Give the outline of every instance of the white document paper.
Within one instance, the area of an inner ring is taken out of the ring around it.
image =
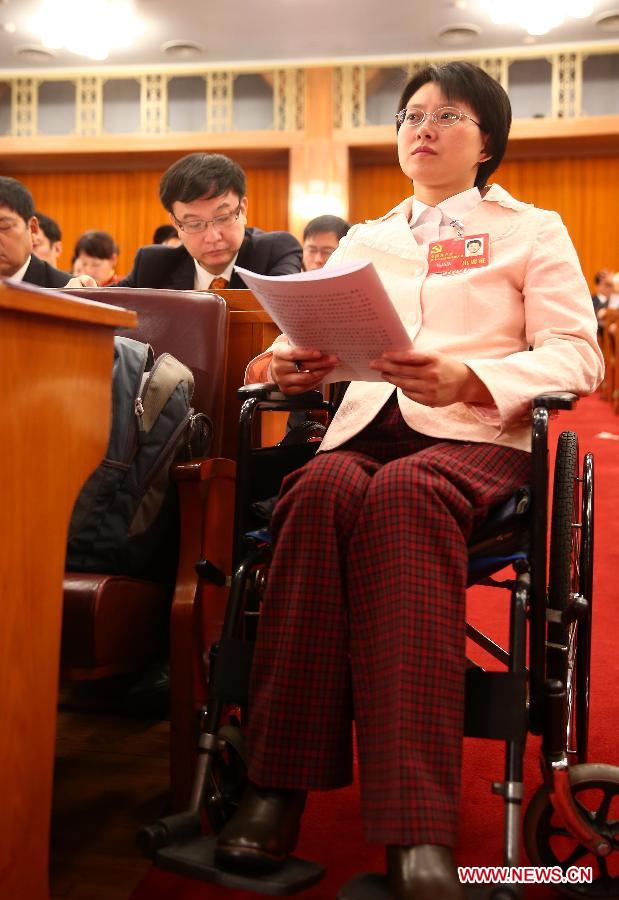
[[[326,383],[340,381],[382,381],[380,373],[368,367],[370,362],[389,350],[405,349],[411,346],[411,340],[372,263],[368,261],[356,261],[348,264],[283,276],[266,276],[257,274],[240,267],[235,267],[247,285],[293,346],[306,349],[316,349],[339,358],[339,364],[325,379]]]

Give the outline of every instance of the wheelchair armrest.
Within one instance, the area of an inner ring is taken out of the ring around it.
[[[279,399],[283,399],[284,395],[278,390],[278,386],[274,383],[254,383],[245,385],[237,389],[237,397],[242,401],[252,398],[256,398],[262,400]]]
[[[279,390],[277,385],[273,383],[255,383],[240,387],[237,391],[237,397],[243,402],[249,399],[254,399],[264,402],[268,402],[270,409],[277,408],[277,404],[281,404],[283,409],[288,410],[298,409],[303,410],[310,410],[318,408],[324,408],[325,401],[321,392],[316,390],[309,391],[296,395],[286,395]]]
[[[572,409],[574,405],[579,399],[577,395],[569,392],[549,392],[535,397],[532,402],[533,409],[541,407],[548,410],[555,409]]]

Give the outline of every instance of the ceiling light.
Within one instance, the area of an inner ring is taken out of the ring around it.
[[[481,29],[475,25],[469,24],[457,24],[443,28],[438,34],[438,38],[444,43],[452,45],[462,45],[470,42],[475,38],[479,36]]]
[[[613,32],[619,31],[619,10],[615,9],[610,11],[607,11],[596,18],[595,22],[596,26],[602,30]]]
[[[88,13],[86,17],[83,0],[43,0],[40,10],[29,25],[45,46],[51,49],[66,49],[74,53],[95,60],[105,60],[111,50],[127,49],[142,32],[145,26],[136,16],[129,0],[89,0]]]
[[[161,50],[168,56],[177,60],[184,60],[196,58],[204,52],[203,47],[193,41],[175,40],[162,43]]]
[[[494,24],[504,25],[515,24],[523,28],[531,35],[539,35],[544,34],[561,24],[568,18],[586,18],[591,16],[593,8],[592,0],[541,0],[483,0],[483,4],[489,13]]]
[[[37,64],[48,62],[55,58],[56,54],[51,50],[41,45],[27,44],[23,44],[15,48],[15,53],[21,58],[30,62]]]

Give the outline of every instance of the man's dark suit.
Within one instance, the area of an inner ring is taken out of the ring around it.
[[[174,248],[159,245],[145,246],[137,252],[131,272],[117,284],[121,287],[142,287],[190,290],[194,288],[195,268],[194,259],[182,245]],[[288,232],[265,232],[256,228],[245,228],[245,235],[235,264],[263,275],[283,275],[301,271],[302,249],[298,241]],[[233,271],[229,288],[246,288],[245,284],[237,273]]]
[[[29,265],[23,277],[23,282],[49,288],[61,288],[65,287],[72,276],[68,273],[62,271],[50,265],[33,254],[32,253]]]
[[[609,298],[603,295],[596,294],[592,294],[592,300],[594,311],[597,314],[602,309],[607,308],[609,300]]]

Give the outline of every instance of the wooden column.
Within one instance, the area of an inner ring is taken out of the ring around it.
[[[17,900],[46,900],[48,893],[48,850],[54,753],[63,579],[68,523],[79,488],[104,455],[109,433],[114,328],[135,325],[135,313],[44,290],[0,281],[0,395],[3,401],[0,452],[0,699],[2,718],[0,733],[0,789],[4,819],[0,834],[0,896]]]
[[[321,191],[339,198],[341,205],[340,214],[345,218],[348,214],[348,145],[335,137],[333,126],[333,68],[307,68],[306,73],[305,116],[305,132],[303,142],[290,147],[290,158],[289,230],[300,238],[305,225],[311,217],[335,210],[321,208],[319,200]],[[298,206],[298,197],[304,194],[317,200],[315,211],[309,213]]]

